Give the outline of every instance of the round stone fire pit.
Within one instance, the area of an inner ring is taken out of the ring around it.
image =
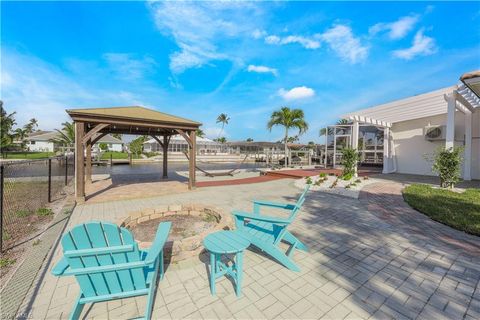
[[[130,213],[127,217],[121,219],[118,223],[121,227],[125,227],[131,231],[140,248],[148,248],[154,239],[159,223],[166,221],[172,221],[172,226],[165,248],[166,254],[166,258],[173,262],[178,262],[194,256],[198,256],[203,249],[202,241],[206,235],[219,230],[228,230],[232,228],[233,224],[233,220],[229,215],[218,209],[210,206],[193,204],[195,205],[180,205],[160,206]]]

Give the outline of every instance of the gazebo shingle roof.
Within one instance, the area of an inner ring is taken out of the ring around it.
[[[84,115],[102,117],[118,118],[136,120],[142,120],[186,125],[191,126],[200,126],[201,123],[192,120],[149,109],[139,106],[127,106],[123,107],[96,108],[78,109],[72,109],[66,110],[69,115]]]

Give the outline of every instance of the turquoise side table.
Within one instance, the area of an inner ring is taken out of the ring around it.
[[[241,286],[243,275],[243,255],[246,248],[250,246],[250,241],[241,236],[237,231],[219,231],[214,233],[213,233],[204,238],[203,242],[205,249],[210,252],[210,287],[212,295],[216,295],[215,281],[220,277],[228,274],[234,279],[236,295],[241,296]],[[235,254],[235,258],[230,267],[221,261],[221,257],[226,254]]]

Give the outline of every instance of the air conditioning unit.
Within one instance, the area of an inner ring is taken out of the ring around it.
[[[441,125],[439,126],[433,126],[425,127],[424,130],[424,135],[425,139],[429,141],[444,140],[446,139],[446,127],[445,125]]]

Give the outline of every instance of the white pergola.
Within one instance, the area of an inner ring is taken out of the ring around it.
[[[395,149],[393,146],[393,134],[390,129],[394,123],[447,113],[446,136],[445,146],[449,148],[454,146],[455,130],[455,112],[459,111],[465,114],[465,128],[464,169],[463,178],[466,180],[471,180],[472,140],[472,128],[473,124],[472,115],[475,109],[480,107],[480,98],[469,87],[467,81],[480,83],[480,73],[476,78],[472,78],[468,80],[463,80],[461,84],[441,89],[427,93],[403,99],[344,115],[343,117],[353,121],[352,132],[352,148],[358,148],[359,123],[376,125],[384,128],[384,160],[383,173],[391,173],[396,171],[395,154]]]

